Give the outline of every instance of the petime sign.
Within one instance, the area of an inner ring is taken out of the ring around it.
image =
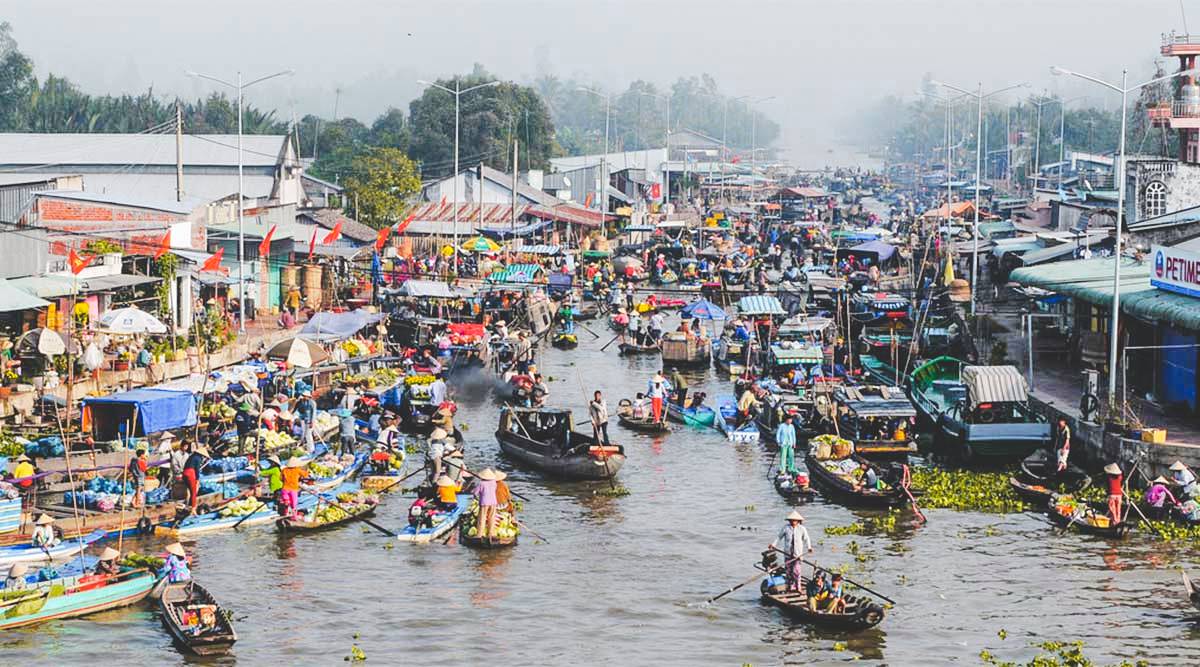
[[[1153,265],[1151,271],[1151,283],[1154,287],[1200,298],[1200,254],[1176,248],[1154,245],[1152,249]]]

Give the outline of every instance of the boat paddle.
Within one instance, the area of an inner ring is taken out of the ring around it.
[[[340,510],[349,516],[353,520],[361,521],[390,537],[397,538],[397,533],[391,531],[362,516],[363,513],[356,513],[349,510],[320,493],[305,492],[315,496],[320,500],[331,506]]]
[[[895,601],[861,584],[850,579],[843,574],[842,577],[845,582],[871,594],[876,596],[881,599],[890,604],[895,605]],[[841,573],[834,572],[810,562],[807,563],[816,570],[819,570],[831,575]],[[771,550],[781,554],[785,554],[777,548],[771,546]]]
[[[601,352],[605,351],[612,343],[619,339],[623,334],[619,333],[610,340],[610,341],[600,348]]]
[[[267,504],[260,501],[259,502],[258,506],[251,512],[242,517],[239,521],[234,524],[233,529],[237,529],[242,523],[261,510],[267,507]],[[175,526],[184,519],[187,515],[177,521]]]
[[[761,571],[752,577],[729,588],[723,592],[710,598],[703,603],[710,604],[739,589],[765,576],[768,576],[774,568]],[[797,559],[803,563],[802,557],[797,557],[785,562],[781,567],[785,568]]]
[[[549,541],[541,535],[534,531],[530,528],[523,522],[519,520],[514,518],[514,520],[520,528],[527,531],[535,537],[545,543],[549,544]]]
[[[405,476],[377,490],[376,493],[383,493],[418,474],[425,472],[425,468],[421,467]]]

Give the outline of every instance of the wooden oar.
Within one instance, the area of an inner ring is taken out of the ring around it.
[[[320,494],[314,494],[309,491],[310,495],[315,495],[320,501],[324,501],[327,504],[340,510],[355,520],[361,521],[390,537],[397,537],[397,534],[377,524],[363,516],[364,513],[358,513],[352,512],[339,504]]]
[[[729,588],[723,592],[710,598],[704,602],[706,604],[710,604],[735,591],[769,574],[769,572],[757,572],[753,577],[747,579]]]
[[[535,537],[548,544],[549,542],[548,540],[530,528],[524,523],[514,517],[514,520],[521,529],[526,530],[530,533]]]
[[[589,328],[581,323],[577,322],[578,326],[582,328],[590,334],[594,336],[595,339],[599,339],[601,336],[597,334]]]
[[[405,481],[418,474],[425,472],[425,468],[423,466],[401,478],[376,491],[378,493],[384,492]]]
[[[605,351],[610,345],[623,335],[619,333],[610,340],[610,341],[600,348],[601,352]]]
[[[878,597],[886,602],[895,605],[895,601],[861,584],[850,579],[843,574],[842,577],[845,582]],[[814,563],[808,562],[815,570],[819,570],[827,573],[831,575],[840,573],[834,572],[819,566]],[[772,550],[784,555],[784,553],[777,548],[771,547]]]

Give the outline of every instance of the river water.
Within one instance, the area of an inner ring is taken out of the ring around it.
[[[1075,535],[1058,536],[1041,515],[928,511],[929,524],[878,536],[827,536],[822,529],[869,516],[818,500],[802,508],[817,546],[816,560],[827,567],[850,563],[850,576],[895,599],[898,604],[877,629],[849,635],[792,624],[775,609],[760,604],[754,583],[709,606],[700,602],[755,573],[751,567],[790,509],[765,477],[772,456],[758,445],[732,445],[717,433],[684,429],[658,439],[632,435],[613,422],[610,433],[627,447],[628,461],[618,479],[631,493],[620,498],[595,494],[605,483],[550,483],[503,460],[492,435],[499,409],[485,395],[463,398],[469,465],[509,469],[514,490],[530,497],[522,520],[550,541],[542,544],[526,532],[516,549],[479,553],[456,544],[401,545],[358,524],[315,536],[279,537],[270,527],[206,536],[188,547],[195,554],[194,574],[234,615],[240,639],[231,655],[210,664],[341,664],[356,642],[372,664],[470,665],[757,665],[802,664],[976,665],[983,649],[1009,659],[1030,658],[1032,641],[1083,639],[1088,655],[1104,663],[1138,656],[1156,664],[1195,664],[1200,638],[1182,593],[1178,568],[1195,566],[1194,551],[1166,551],[1138,534],[1122,545]],[[0,664],[180,664],[194,662],[174,649],[150,604],[0,634]],[[541,371],[551,378],[551,404],[570,406],[585,421],[585,392],[602,389],[611,405],[643,388],[658,358],[624,359],[598,349],[610,337],[597,321],[598,341],[582,330],[578,351],[544,350]],[[397,529],[404,523],[408,499],[387,496],[376,521]],[[710,371],[691,375],[691,385],[714,396],[731,390]]]

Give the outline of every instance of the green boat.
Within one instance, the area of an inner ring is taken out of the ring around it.
[[[1024,378],[1014,366],[973,366],[951,357],[942,356],[931,360],[913,371],[909,387],[909,395],[921,419],[926,422],[934,434],[935,444],[966,460],[995,463],[1003,463],[1021,460],[1039,448],[1048,447],[1050,439],[1050,424],[1028,407],[1028,389]]]
[[[908,385],[909,377],[891,365],[871,355],[860,355],[857,360],[864,375],[872,383],[890,386],[898,386],[902,387]]]

